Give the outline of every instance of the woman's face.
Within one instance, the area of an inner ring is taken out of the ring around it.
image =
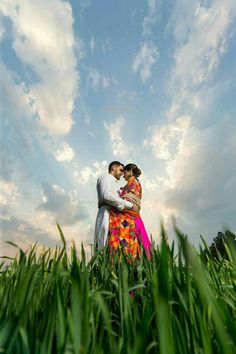
[[[124,170],[124,175],[123,176],[126,181],[128,181],[131,176],[133,176],[132,170],[130,171]]]

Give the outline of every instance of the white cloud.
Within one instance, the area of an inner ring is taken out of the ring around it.
[[[105,76],[102,80],[102,84],[104,88],[108,88],[110,83],[110,80],[107,78]]]
[[[63,228],[64,234],[69,246],[72,236],[78,243],[84,239],[88,239],[88,233],[85,231],[88,224],[87,213],[84,203],[79,200],[77,190],[72,190],[67,192],[62,188],[56,185],[52,186],[48,184],[43,185],[43,190],[29,188],[30,198],[26,196],[26,193],[19,195],[18,188],[11,183],[5,187],[5,194],[8,190],[7,205],[1,205],[0,228],[0,243],[1,255],[15,255],[16,251],[15,249],[12,250],[10,246],[4,245],[3,240],[7,240],[15,242],[25,250],[29,245],[37,241],[38,245],[44,245],[47,247],[53,247],[57,244],[61,244],[60,236],[56,224],[57,220]],[[39,202],[41,196],[42,203],[37,207],[34,206]],[[24,206],[19,209],[19,205]]]
[[[162,5],[160,1],[156,0],[148,0],[148,7],[147,14],[144,18],[143,23],[143,28],[142,37],[146,39],[152,39],[154,36],[154,28],[157,23],[158,22],[161,11],[161,7]]]
[[[167,87],[171,104],[166,114],[168,122],[156,125],[153,129],[149,138],[145,140],[145,146],[152,148],[154,154],[164,170],[161,174],[163,179],[161,185],[155,182],[150,184],[150,188],[158,188],[154,194],[146,187],[145,200],[146,206],[151,210],[156,207],[158,215],[163,218],[167,227],[172,229],[171,216],[175,215],[181,228],[199,241],[199,236],[202,232],[210,240],[223,227],[228,224],[234,229],[236,228],[234,213],[234,206],[235,194],[232,188],[236,178],[235,161],[235,151],[236,131],[234,117],[211,126],[216,118],[208,116],[207,107],[211,108],[211,115],[213,110],[212,106],[219,95],[212,79],[227,48],[231,35],[231,26],[236,15],[235,1],[231,0],[221,1],[217,0],[211,1],[205,6],[197,1],[181,0],[175,3],[171,25],[175,41],[174,62],[170,74],[170,80]],[[152,226],[153,224],[150,218],[154,213],[147,213],[144,209],[144,214]],[[220,86],[222,91],[226,83],[221,81]],[[201,121],[202,117],[206,118],[206,122]]]
[[[0,205],[7,206],[18,204],[20,193],[18,188],[16,184],[12,182],[8,182],[4,180],[0,180]]]
[[[54,247],[57,245],[62,246],[62,242],[55,222],[51,221],[49,213],[47,213],[47,217],[48,225],[41,225],[38,220],[31,220],[29,221],[12,216],[5,218],[0,218],[0,223],[2,234],[0,232],[0,256],[6,256],[15,257],[17,250],[4,242],[5,241],[12,241],[24,250],[26,250],[36,242],[37,242],[37,250],[40,254],[42,249],[46,247]],[[73,241],[75,243],[77,251],[80,251],[81,247],[81,242],[83,242],[89,258],[91,255],[91,247],[87,244],[91,243],[93,233],[90,225],[87,220],[82,219],[71,225],[63,225],[62,229],[66,242],[68,252]],[[34,217],[43,211],[38,211],[30,215]],[[49,225],[49,218],[51,222]]]
[[[29,92],[24,82],[19,82],[20,80],[19,76],[13,72],[7,69],[5,65],[0,62],[1,94],[1,110],[3,117],[4,121],[6,121],[10,114],[14,119],[16,121],[20,121],[23,117],[30,121],[30,118],[36,113],[36,109],[34,103],[31,99]]]
[[[3,39],[5,34],[5,30],[1,22],[1,12],[0,15],[0,43]]]
[[[55,159],[60,162],[69,161],[71,161],[74,157],[74,152],[72,148],[70,147],[68,143],[64,142],[63,141],[62,147],[61,149],[57,149],[54,153]]]
[[[152,68],[156,63],[159,57],[159,51],[157,46],[155,43],[156,37],[155,39],[154,30],[157,24],[160,16],[161,2],[154,0],[148,0],[147,2],[148,4],[147,13],[143,20],[142,26],[143,30],[141,35],[140,48],[133,61],[132,65],[132,69],[135,74],[139,71],[142,82],[146,82],[148,78],[152,75]]]
[[[73,174],[77,181],[81,184],[85,184],[92,181],[95,182],[99,176],[106,173],[108,170],[108,162],[104,160],[102,161],[96,161],[92,162],[91,166],[86,166],[82,168],[79,166],[76,167]]]
[[[142,186],[145,191],[152,191],[150,192],[156,191],[160,189],[164,182],[164,177],[162,177],[159,175],[154,175],[148,176],[144,173],[143,172],[140,178]]]
[[[140,72],[140,75],[143,82],[144,82],[151,76],[152,70],[153,65],[155,64],[159,56],[159,52],[157,47],[151,42],[147,42],[143,42],[141,45],[140,49],[135,58],[133,62],[132,68],[134,73]]]
[[[155,12],[157,4],[157,0],[148,0],[148,4],[150,9],[150,13],[153,14]]]
[[[91,53],[94,53],[95,47],[95,41],[93,37],[92,37],[90,41],[90,47]]]
[[[3,131],[1,139],[1,152],[0,156],[1,166],[1,176],[6,180],[11,180],[14,174],[22,173],[24,177],[29,171],[30,167],[30,163],[35,156],[35,146],[39,141],[44,145],[46,129],[36,117],[36,109],[35,104],[32,100],[29,91],[24,83],[20,81],[18,76],[14,73],[9,71],[4,65],[0,63],[1,97],[0,113],[2,121],[2,127]],[[51,152],[51,147],[49,151]]]
[[[179,115],[183,114],[183,110],[189,110],[193,112],[198,112],[199,116],[204,116],[211,102],[214,89],[208,86],[212,84],[214,75],[222,57],[227,48],[229,40],[231,36],[230,27],[235,16],[235,11],[231,11],[232,6],[232,2],[220,3],[217,1],[207,8],[202,8],[196,5],[188,8],[188,15],[185,22],[183,19],[183,12],[179,11],[180,13],[178,20],[175,24],[180,24],[180,29],[176,41],[177,44],[174,57],[175,63],[171,72],[171,77],[170,92],[172,95],[172,101],[171,106],[167,115],[172,119]],[[224,83],[220,83],[223,90]]]
[[[78,172],[79,171],[75,171],[74,176],[77,177],[78,177],[78,182],[82,184],[86,183],[92,179],[94,178],[94,176],[92,168],[91,168],[87,166],[83,168]]]
[[[102,51],[104,54],[111,50],[112,47],[111,40],[110,38],[107,38],[102,42],[101,47]]]
[[[233,187],[236,182],[236,169],[235,165],[236,153],[235,145],[236,137],[236,125],[229,121],[225,121],[202,131],[196,128],[189,131],[186,135],[181,148],[173,160],[169,161],[167,165],[167,171],[169,178],[171,188],[167,188],[165,194],[166,200],[166,204],[177,209],[179,217],[191,224],[196,229],[198,224],[205,228],[209,227],[209,231],[212,227],[220,228],[226,224],[236,227],[234,214],[236,193]]]
[[[117,137],[120,137],[121,133],[121,131],[125,123],[125,119],[123,117],[118,117],[114,123],[109,123],[105,122],[104,125],[109,134],[110,139],[113,141],[117,139]]]
[[[125,143],[125,142],[122,137],[121,134],[122,129],[125,123],[125,119],[121,116],[118,118],[113,122],[106,122],[105,121],[104,126],[108,133],[109,134],[110,142],[114,156],[122,157],[123,159],[128,157],[130,158],[134,148],[130,143]]]
[[[181,147],[181,145],[186,134],[189,130],[191,125],[191,116],[182,116],[177,118],[175,122],[164,124],[160,126],[155,127],[153,132],[151,138],[144,141],[144,146],[151,147],[155,155],[159,159],[168,160],[172,158]]]
[[[20,247],[25,248],[30,246],[28,245],[37,242],[44,244],[48,246],[54,246],[60,242],[59,234],[55,239],[55,236],[46,230],[41,229],[39,225],[35,225],[34,223],[30,223],[27,221],[16,217],[12,215],[6,218],[0,218],[1,227],[2,235],[2,240],[11,241],[15,242]],[[1,254],[7,255],[11,253],[10,246],[1,248]],[[54,233],[55,235],[56,226],[54,228]],[[5,245],[0,243],[1,247]]]
[[[32,70],[38,79],[30,84],[30,95],[34,101],[36,109],[41,121],[48,129],[52,134],[59,135],[68,133],[72,124],[72,113],[74,101],[78,83],[78,74],[76,70],[76,60],[74,52],[75,41],[73,31],[73,21],[70,3],[63,1],[55,0],[49,1],[43,0],[39,2],[35,0],[25,1],[14,0],[10,1],[2,0],[0,7],[4,15],[11,19],[13,27],[13,48],[20,60]]]
[[[143,198],[141,212],[144,221],[148,231],[152,233],[155,239],[160,233],[160,221],[163,221],[171,240],[173,236],[172,216],[175,216],[179,227],[183,232],[187,233],[195,245],[199,244],[201,233],[209,243],[218,232],[228,226],[234,233],[236,229],[235,210],[236,191],[234,187],[236,183],[236,128],[235,121],[227,120],[223,120],[219,123],[204,129],[195,128],[193,127],[185,133],[181,140],[180,148],[165,163],[165,172],[158,176],[155,173],[149,176],[144,176],[141,180],[143,187]]]
[[[173,97],[172,107],[175,107],[175,113],[180,114],[182,104],[190,103],[194,105],[194,102],[190,102],[193,93],[197,96],[196,88],[200,92],[202,87],[210,82],[215,71],[219,64],[220,59],[227,49],[227,44],[230,37],[230,27],[236,15],[236,8],[234,0],[227,0],[223,2],[221,0],[217,0],[210,2],[209,6],[202,6],[196,1],[191,2],[184,0],[176,3],[174,14],[171,23],[173,29],[176,42],[176,46],[174,54],[175,63],[171,72],[171,90]]]
[[[234,5],[234,1],[230,0],[223,2],[216,0],[205,7],[200,5],[198,1],[187,2],[186,0],[180,0],[175,5],[171,24],[176,42],[176,47],[174,55],[175,61],[170,76],[171,86],[170,94],[172,100],[167,115],[169,122],[162,125],[158,125],[154,128],[150,139],[145,141],[145,145],[151,147],[156,157],[170,162],[180,150],[186,134],[191,131],[191,125],[196,124],[196,112],[205,108],[212,100],[212,95],[209,86],[213,73],[217,67],[220,59],[225,50],[230,33],[229,32],[230,26],[236,14],[236,9]],[[186,111],[191,113],[186,116]],[[190,120],[190,115],[195,118]]]
[[[101,87],[102,87],[105,89],[109,87],[110,83],[110,82],[109,78],[102,75],[97,69],[91,68],[90,67],[88,75],[88,79],[91,84],[92,87],[95,92]]]
[[[57,185],[50,185],[47,183],[43,183],[43,194],[42,203],[36,208],[39,210],[45,211],[50,213],[55,219],[57,221],[62,225],[74,225],[77,221],[82,220],[87,218],[87,212],[86,212],[82,202],[78,199],[77,191],[73,191],[67,192],[64,189]]]

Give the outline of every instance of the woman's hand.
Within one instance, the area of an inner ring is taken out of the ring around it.
[[[140,207],[139,207],[135,204],[133,204],[133,206],[131,210],[136,213],[138,214],[140,211]]]

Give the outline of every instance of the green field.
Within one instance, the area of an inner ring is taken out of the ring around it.
[[[162,229],[162,243],[154,250],[151,262],[144,257],[133,265],[115,258],[111,260],[106,248],[87,262],[83,248],[81,254],[77,255],[75,247],[66,252],[65,238],[61,233],[62,248],[47,249],[38,256],[36,245],[24,252],[20,249],[16,258],[7,262],[3,259],[0,266],[0,353],[28,354],[68,353],[130,353],[134,354],[155,353],[169,354],[174,353],[215,353],[236,353],[236,254],[227,247],[227,257],[214,259],[206,245],[201,246],[205,249],[197,252],[176,228],[177,246],[167,244],[165,231]]]

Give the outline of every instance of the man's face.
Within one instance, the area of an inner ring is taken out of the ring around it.
[[[118,165],[120,166],[114,166],[113,169],[113,176],[118,180],[120,179],[124,172],[124,169],[122,165]]]

